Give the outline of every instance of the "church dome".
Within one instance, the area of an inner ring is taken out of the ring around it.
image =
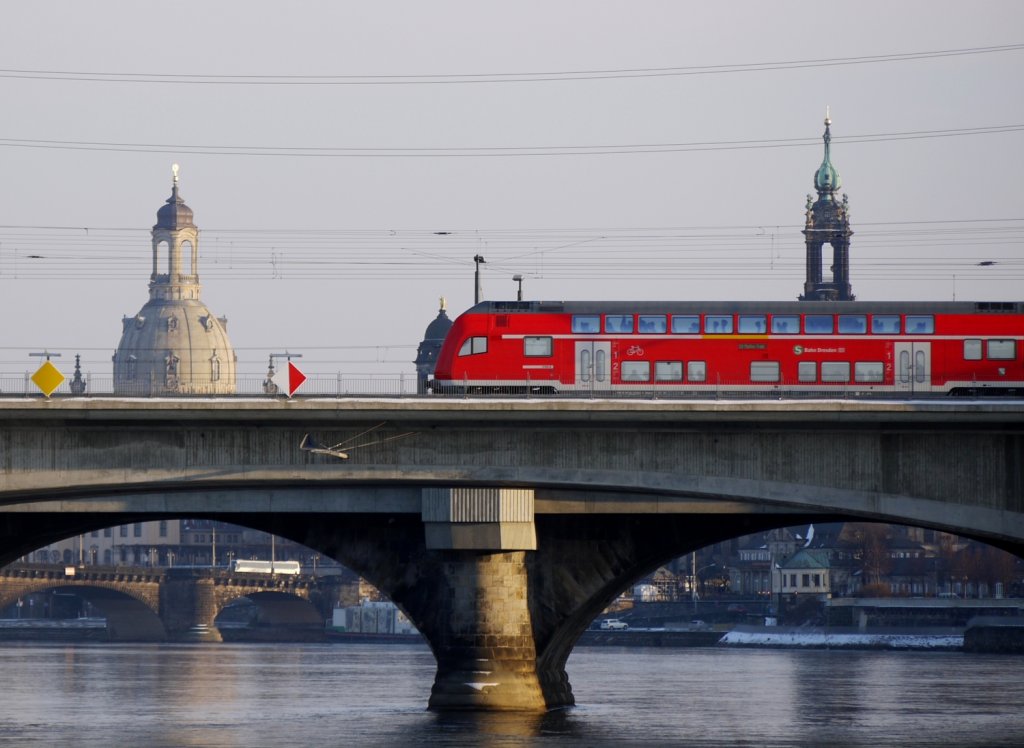
[[[227,335],[227,318],[215,316],[200,299],[198,264],[198,229],[193,222],[193,213],[179,196],[177,168],[175,164],[172,195],[157,213],[158,221],[152,231],[153,270],[149,285],[149,300],[135,316],[123,318],[122,336],[114,356],[114,389],[116,394],[129,395],[193,394],[234,394],[236,385],[236,356]]]
[[[232,394],[235,390],[236,357],[226,331],[227,318],[216,318],[200,300],[186,299],[150,299],[134,317],[124,317],[122,335],[114,359],[115,392],[119,394]]]
[[[424,342],[429,341],[443,341],[452,326],[452,321],[447,315],[445,307],[443,305],[439,310],[437,317],[427,326],[424,335]]]
[[[439,310],[435,319],[429,323],[424,334],[424,338],[419,345],[415,362],[417,372],[418,392],[423,393],[427,391],[429,378],[433,373],[439,353],[445,338],[453,324],[446,312],[446,298],[441,297]]]
[[[193,227],[193,211],[179,195],[177,174],[178,172],[176,163],[173,170],[174,178],[171,196],[166,200],[165,204],[157,210],[157,222],[153,229],[164,229],[173,230],[185,227]]]

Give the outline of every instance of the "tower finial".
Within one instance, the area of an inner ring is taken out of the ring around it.
[[[441,296],[439,300],[440,304],[440,309],[438,310],[442,312],[446,311],[447,305],[447,301],[445,297]]]
[[[180,166],[176,163],[172,163],[172,169],[173,181],[174,185],[177,185],[179,180],[179,172]]]
[[[831,124],[830,109],[829,105],[826,105],[826,114],[824,123],[828,128]]]

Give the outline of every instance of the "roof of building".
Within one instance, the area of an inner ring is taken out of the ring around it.
[[[830,160],[830,145],[831,137],[830,130],[831,120],[827,111],[824,122],[825,130],[823,137],[824,143],[824,157],[822,163],[814,174],[814,184],[819,195],[832,195],[841,188],[841,176]]]
[[[831,568],[827,554],[820,551],[809,549],[800,549],[791,557],[782,563],[780,568],[787,569],[826,569]]]

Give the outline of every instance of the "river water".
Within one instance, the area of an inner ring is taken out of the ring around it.
[[[220,644],[198,645],[62,644],[1,644],[0,746],[236,746],[250,748],[277,746],[702,746],[1018,746],[1024,744],[1024,658],[927,652],[804,651],[757,649],[577,648],[567,666],[579,706],[542,715],[502,714],[436,715],[425,710],[435,668],[431,653],[420,644]]]

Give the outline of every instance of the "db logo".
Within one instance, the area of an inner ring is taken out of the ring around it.
[[[804,349],[801,345],[795,345],[793,349],[794,354],[798,356],[802,354]]]

